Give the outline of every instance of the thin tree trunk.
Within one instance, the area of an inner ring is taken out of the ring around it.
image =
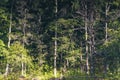
[[[89,74],[89,59],[88,46],[88,25],[87,12],[87,5],[85,5],[85,35],[86,47],[85,46],[86,54],[86,73]]]
[[[26,30],[25,32],[26,26],[26,13],[27,15],[26,10],[25,8],[25,16],[23,22],[24,20],[23,25],[23,47],[25,47],[25,42],[26,38],[25,34],[26,36]],[[24,62],[22,61],[21,65],[22,67],[21,75],[27,74],[26,73],[25,67],[26,67]],[[23,52],[22,55],[22,60],[24,57],[23,56]]]
[[[23,62],[21,63],[22,67],[21,75],[24,75],[24,63]]]
[[[63,77],[63,66],[61,69],[60,79],[64,78]],[[60,64],[62,64],[63,60],[62,62],[63,56],[61,52],[60,57]]]
[[[94,58],[93,54],[95,54],[95,42],[94,35],[95,31],[94,33],[94,26],[93,28],[94,24],[94,2],[90,2],[89,9],[89,14],[88,12],[89,16],[89,28],[90,42],[90,75],[93,76],[94,76],[94,62],[93,58]]]
[[[9,71],[9,64],[7,62],[6,66],[6,70],[4,75],[7,76]]]
[[[88,75],[89,73],[89,60],[88,62],[89,58],[88,47],[88,37],[87,26],[87,22],[85,22],[85,34],[86,46],[86,67],[87,71],[86,71]]]
[[[110,9],[110,5],[107,3],[106,2],[105,9],[105,19],[106,17],[105,26],[105,44],[108,40],[108,23],[107,19],[109,10]],[[107,65],[105,60],[104,65],[104,73],[106,77],[107,71]]]
[[[90,64],[90,71],[92,77],[94,73],[94,64],[93,57],[94,59],[93,54],[95,54],[95,46],[94,33],[93,26],[91,26],[90,33],[91,31],[90,36],[91,36],[90,43],[90,62],[91,66]]]
[[[10,48],[11,37],[11,33],[12,21],[12,9],[11,9],[10,22],[9,30],[8,41],[8,48]]]
[[[57,73],[56,64],[57,52],[57,40],[55,40],[55,46],[54,59],[54,76],[55,78]],[[56,33],[55,38],[57,38],[57,34]]]
[[[80,66],[81,70],[81,74],[83,71],[83,62],[82,64],[83,60],[83,57],[81,53],[80,57],[81,65]]]
[[[91,52],[90,56],[91,54],[90,59],[91,60],[90,63],[91,63],[90,70],[92,77],[94,73],[94,68],[93,61],[94,63],[93,59],[93,55],[95,52],[95,46],[94,33],[94,28],[93,30],[94,22],[94,18],[93,20],[94,13],[95,12],[91,11],[90,18],[90,37],[91,35],[90,40],[91,44],[90,42],[91,49],[90,54]]]
[[[105,19],[106,17],[105,26],[105,42],[107,42],[108,38],[108,33],[107,28],[108,30],[108,24],[107,19],[110,6],[109,4],[106,4],[105,9],[106,7],[105,12]]]
[[[55,49],[54,54],[54,77],[57,77],[57,66],[56,62],[57,54],[57,22],[56,22],[55,35],[55,42],[54,43],[55,47],[54,51]],[[56,20],[57,18],[57,10],[58,12],[57,5],[58,7],[57,2],[57,0],[55,0],[56,8],[55,13],[56,13],[55,17],[56,15]]]
[[[10,13],[10,22],[9,29],[8,42],[8,48],[10,48],[11,40],[11,34],[12,22],[12,14],[13,4],[13,0],[12,3]],[[6,65],[5,75],[7,76],[9,71],[9,66],[8,61]]]

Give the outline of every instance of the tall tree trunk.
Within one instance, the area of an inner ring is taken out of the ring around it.
[[[11,40],[11,34],[12,22],[12,13],[13,5],[13,1],[12,1],[10,13],[10,22],[9,29],[8,42],[8,48],[10,48]],[[8,74],[9,69],[9,65],[7,61],[5,73],[6,77]]]
[[[3,75],[7,76],[9,71],[9,64],[7,62],[6,67],[5,74]]]
[[[26,29],[25,31],[26,27],[26,16],[27,12],[25,11],[28,9],[24,9],[26,10],[23,12],[25,12],[25,16],[23,22],[24,20],[23,25],[23,47],[25,47],[26,34]],[[21,65],[22,67],[21,75],[22,75],[26,74],[25,67],[26,67],[24,62],[22,61]],[[22,54],[22,60],[23,58],[23,52]]]
[[[108,42],[108,19],[107,21],[108,14],[110,7],[111,6],[107,3],[106,2],[105,9],[105,43]],[[106,77],[107,72],[107,68],[106,59],[104,62],[104,73]]]
[[[87,3],[85,6],[85,21],[84,19],[85,25],[85,35],[86,47],[85,46],[86,54],[86,73],[89,74],[89,59],[88,46],[88,22],[87,15],[88,17],[87,12]]]
[[[21,75],[24,75],[24,63],[22,62],[21,64],[22,68]]]
[[[94,64],[93,57],[94,59],[93,55],[95,54],[95,46],[94,33],[95,33],[94,30],[93,25],[94,27],[94,2],[95,1],[89,3],[89,14],[88,12],[89,16],[89,28],[90,42],[90,75],[93,76],[94,76]]]
[[[91,25],[90,30],[90,34],[91,38],[90,39],[90,72],[93,77],[94,71],[94,64],[93,57],[94,59],[93,55],[95,54],[95,46],[94,33],[93,25]],[[91,23],[93,24],[92,21]]]
[[[108,23],[107,19],[110,6],[107,2],[105,8],[105,19],[106,17],[105,26],[105,42],[107,42],[108,38],[108,30],[107,32],[108,27]]]
[[[81,65],[80,64],[81,72],[82,74],[83,70],[83,55],[81,53],[80,57]]]
[[[9,29],[8,42],[8,48],[10,48],[11,37],[11,33],[12,21],[12,8],[11,8],[10,21]]]
[[[57,55],[57,22],[56,22],[55,35],[55,39],[54,43],[55,47],[54,52],[54,77],[57,77],[57,65],[56,61]],[[56,19],[57,21],[57,16],[58,8],[57,10],[58,3],[57,5],[57,0],[55,0],[55,11],[56,15],[55,13]]]
[[[88,39],[87,35],[88,37],[87,28],[87,23],[85,23],[85,26],[86,30],[85,28],[86,34],[85,32],[86,42],[86,71],[88,75],[89,73],[89,59],[88,46]]]

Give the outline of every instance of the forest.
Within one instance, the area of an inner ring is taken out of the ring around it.
[[[120,80],[120,0],[0,0],[0,80]]]

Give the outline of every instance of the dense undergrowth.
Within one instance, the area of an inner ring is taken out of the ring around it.
[[[82,72],[81,71],[76,69],[77,70],[72,69],[70,70],[69,70],[62,74],[61,73],[59,70],[56,78],[54,78],[53,71],[43,72],[38,71],[34,71],[29,74],[23,75],[25,76],[21,76],[20,73],[12,73],[7,76],[5,76],[1,74],[0,75],[0,80],[119,80],[120,78],[120,73],[116,73],[112,74],[114,73],[109,73],[105,75],[101,74],[97,74],[91,75],[92,74],[87,75],[86,73]]]

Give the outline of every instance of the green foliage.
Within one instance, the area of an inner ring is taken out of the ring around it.
[[[82,70],[78,69],[74,70],[76,69],[70,69],[72,70],[67,71],[65,75],[65,80],[79,80],[77,79],[82,80],[86,80],[87,78],[86,74],[84,73],[79,72]],[[91,78],[90,80],[92,80]]]
[[[72,2],[72,9],[74,10],[78,10],[80,8],[79,1],[80,0],[76,0]]]
[[[28,57],[28,53],[27,49],[24,48],[23,45],[22,46],[20,42],[14,42],[10,47],[9,53],[10,51],[10,53],[7,58],[7,62],[11,65],[11,70],[12,68],[13,73],[17,71],[19,73],[21,70],[21,64],[22,62],[27,65],[25,66],[29,68],[32,67],[33,64],[30,62],[32,61],[30,57],[29,55]],[[28,72],[29,72],[29,71],[28,70]]]
[[[4,60],[8,55],[9,53],[7,49],[7,48],[2,40],[0,40],[0,57],[2,58],[3,56]]]
[[[120,0],[96,0],[92,1],[86,0],[57,0],[58,6],[57,4],[58,11],[56,19],[55,9],[56,5],[54,0],[1,0],[0,7],[0,80],[4,80],[4,76],[3,75],[5,71],[6,65],[9,62],[9,73],[5,80],[17,80],[20,76],[21,66],[22,61],[25,65],[26,69],[26,78],[30,79],[30,80],[34,77],[43,80],[47,80],[54,77],[53,73],[54,51],[55,46],[54,41],[57,40],[57,77],[61,77],[60,76],[62,72],[67,80],[76,80],[80,79],[82,80],[86,80],[93,74],[87,75],[85,74],[86,70],[86,43],[88,46],[88,54],[91,50],[91,47],[95,47],[95,54],[93,53],[89,54],[89,65],[94,64],[94,72],[95,76],[102,76],[106,75],[104,80],[117,80],[120,78],[119,74],[120,70],[120,54],[119,56],[120,50],[120,13],[119,9],[120,4]],[[85,20],[87,22],[88,41],[85,41]],[[105,27],[105,23],[108,23],[107,29],[108,41],[104,42],[106,33]],[[8,35],[11,38],[10,43],[10,48],[7,48],[6,44],[8,44]],[[12,13],[11,28],[11,33],[9,33],[10,21],[10,16]],[[107,65],[106,73],[103,73],[105,68],[104,65]],[[90,45],[94,36],[94,45]],[[107,9],[108,11],[108,15],[104,14]],[[55,37],[55,32],[57,33],[57,37]],[[92,55],[93,61],[90,60]],[[65,68],[65,71],[60,70]],[[93,21],[91,20],[93,16]],[[92,80],[93,78],[89,79]],[[80,78],[77,77],[80,76]]]
[[[0,74],[0,79],[3,80],[4,78],[4,76]]]
[[[1,39],[0,42],[0,46],[3,46],[4,48],[5,45],[3,41]]]
[[[11,45],[10,49],[11,55],[10,53],[11,57],[9,57],[11,63],[12,62],[15,60],[17,64],[18,63],[22,61],[25,61],[27,53],[27,50],[25,49],[24,48],[21,44],[20,42],[15,42]]]

